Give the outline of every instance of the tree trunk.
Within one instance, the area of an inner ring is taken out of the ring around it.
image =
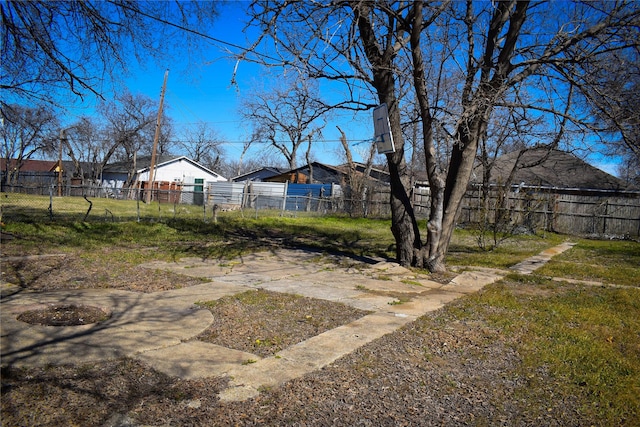
[[[396,259],[402,266],[410,266],[415,265],[417,255],[421,248],[420,235],[409,192],[410,186],[404,155],[404,144],[401,129],[401,120],[395,90],[396,83],[393,71],[395,67],[393,63],[397,46],[390,42],[384,46],[379,46],[376,40],[373,25],[370,19],[372,11],[371,4],[364,2],[354,2],[352,6],[367,57],[372,66],[373,76],[373,86],[376,90],[381,103],[387,103],[390,125],[395,148],[395,152],[387,155],[390,177],[390,205],[392,217],[392,225],[391,230],[396,243]]]
[[[430,218],[427,227],[427,243],[423,246],[409,193],[410,185],[406,169],[400,119],[395,91],[394,58],[397,52],[392,42],[382,46],[377,43],[371,17],[371,5],[366,2],[356,2],[352,5],[365,52],[373,70],[373,85],[381,102],[386,103],[389,109],[389,118],[396,152],[387,156],[391,181],[391,194],[392,230],[396,243],[397,260],[401,265],[426,267],[431,271],[445,271],[445,259],[470,178],[480,138],[486,134],[488,120],[496,101],[505,89],[506,78],[512,67],[510,61],[521,26],[525,19],[528,2],[515,3],[499,3],[492,16],[484,48],[483,64],[480,70],[478,85],[474,88],[477,62],[474,58],[472,27],[469,27],[469,61],[467,65],[469,74],[462,92],[462,102],[463,110],[454,135],[455,142],[444,181],[437,168],[432,131],[433,120],[430,111],[421,45],[421,34],[427,24],[423,20],[422,2],[414,2],[404,24],[408,24],[413,70],[413,81],[422,121],[427,170],[432,193]],[[510,22],[502,43],[498,38],[508,21]],[[470,1],[467,10],[470,19],[474,17]],[[500,50],[498,57],[494,60],[496,50]]]
[[[399,157],[397,152],[388,155],[391,181],[390,206],[391,206],[392,224],[391,230],[394,236],[396,244],[396,257],[398,262],[404,266],[412,266],[416,264],[417,255],[421,249],[420,234],[415,216],[412,202],[407,192],[408,184],[408,176],[406,172],[406,166],[403,153]]]
[[[422,15],[422,2],[416,2],[414,6],[412,28],[410,35],[410,43],[413,66],[413,82],[416,93],[416,98],[418,102],[419,112],[422,122],[422,133],[427,173],[430,189],[430,214],[427,226],[427,238],[425,247],[418,248],[415,266],[421,268],[425,267],[434,272],[445,272],[444,253],[438,253],[439,242],[442,235],[442,226],[445,182],[438,169],[432,129],[433,118],[431,114],[427,92],[424,62],[421,45],[421,33],[423,28]]]

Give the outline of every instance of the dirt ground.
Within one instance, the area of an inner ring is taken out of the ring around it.
[[[570,426],[591,425],[594,421],[582,419],[580,408],[569,398],[554,398],[554,384],[546,372],[525,373],[519,371],[519,357],[508,340],[482,320],[461,323],[455,319],[456,302],[367,345],[322,369],[273,389],[261,391],[259,396],[246,402],[221,403],[216,395],[225,387],[225,379],[182,380],[167,376],[136,360],[122,359],[99,363],[22,369],[2,366],[2,426],[218,426],[242,425],[305,426],[368,426],[491,425]],[[209,306],[217,320],[199,339],[265,355],[363,315],[360,311],[342,305],[309,298],[300,299],[263,291],[258,297],[277,310],[256,310],[255,301],[241,298],[229,298]],[[193,285],[202,281],[166,272],[152,271],[108,260],[87,263],[78,255],[68,254],[63,257],[50,257],[45,262],[32,260],[11,261],[2,265],[3,280],[31,290],[50,290],[64,288],[110,287],[140,292],[149,292]],[[537,384],[533,395],[523,391],[532,380]]]

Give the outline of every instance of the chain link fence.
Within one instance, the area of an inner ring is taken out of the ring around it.
[[[354,217],[390,218],[389,187],[373,187],[366,191],[355,193],[334,184],[245,183],[217,182],[196,188],[192,186],[159,186],[154,190],[82,186],[35,185],[6,187],[0,195],[0,221],[26,221],[30,222],[64,220],[95,221],[167,221],[173,219],[188,219],[208,222],[217,220],[219,216],[234,215],[250,218],[273,216],[302,216],[347,215]],[[637,238],[640,234],[640,192],[629,192],[624,197],[607,194],[565,194],[545,189],[531,188],[526,191],[508,193],[509,219],[532,229],[595,237],[626,237]],[[474,224],[481,220],[485,208],[497,205],[491,198],[488,204],[482,201],[477,189],[470,189],[464,201],[459,221],[463,224]],[[422,188],[413,191],[413,202],[417,217],[426,218],[430,201],[428,189]],[[485,212],[491,222],[495,214]]]
[[[163,221],[174,219],[187,219],[216,222],[219,216],[234,215],[250,218],[270,216],[319,216],[331,214],[344,214],[352,216],[371,216],[380,217],[389,216],[388,194],[371,193],[371,197],[363,200],[346,198],[339,186],[270,184],[225,183],[212,183],[198,191],[188,187],[149,190],[134,188],[130,189],[87,186],[66,186],[62,189],[55,185],[13,186],[0,194],[0,219],[4,222],[12,221],[31,222],[64,220],[85,221]]]

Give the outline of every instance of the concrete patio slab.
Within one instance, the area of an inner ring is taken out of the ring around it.
[[[224,375],[230,378],[230,387],[219,395],[225,401],[243,400],[255,396],[262,388],[273,387],[327,365],[371,341],[396,330],[409,322],[466,294],[477,291],[501,278],[505,273],[487,268],[462,272],[446,285],[428,280],[428,276],[418,274],[396,264],[387,262],[372,263],[342,262],[334,256],[326,256],[313,252],[283,249],[244,256],[238,260],[223,261],[188,258],[174,262],[154,262],[146,264],[146,268],[167,270],[191,276],[209,278],[211,282],[185,288],[147,294],[104,289],[6,293],[3,285],[0,340],[3,365],[28,366],[91,362],[124,356],[135,357],[170,375],[189,379]],[[288,293],[339,302],[372,312],[357,320],[323,333],[281,351],[276,356],[262,359],[256,355],[197,341],[195,337],[210,325],[213,319],[211,312],[196,307],[195,302],[214,300],[256,288]],[[30,325],[15,319],[22,311],[35,307],[62,302],[97,306],[111,311],[111,319],[92,325],[62,327]],[[553,256],[570,248],[572,244],[566,243],[511,268],[526,275]]]
[[[195,340],[183,342],[173,346],[167,346],[157,349],[137,354],[137,358],[149,364],[158,370],[169,375],[187,379],[192,379],[223,376],[235,368],[253,362],[261,360],[259,356],[249,353]]]

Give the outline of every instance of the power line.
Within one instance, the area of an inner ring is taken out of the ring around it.
[[[278,62],[282,62],[281,60],[255,51],[233,43],[225,41],[190,28],[164,19],[157,16],[154,16],[147,13],[138,8],[134,8],[123,2],[120,6],[133,12],[164,24],[196,35],[208,40],[240,50],[245,54],[249,53],[262,58]]]
[[[369,138],[371,139],[347,139],[346,142],[353,146],[368,143],[372,143],[376,140]],[[229,144],[233,145],[238,144],[246,144],[250,142],[249,140],[226,140],[221,138],[220,140],[216,141],[216,143],[221,144]],[[311,141],[314,143],[338,143],[342,141],[339,139],[324,139],[320,140],[316,139]],[[189,143],[192,141],[185,139],[172,139],[165,142],[169,143]],[[113,139],[108,139],[97,139],[93,141],[97,142],[101,142],[105,143],[109,142],[113,142]],[[253,141],[252,144],[271,144],[271,141]],[[277,140],[276,143],[289,143],[292,141],[286,140]]]

